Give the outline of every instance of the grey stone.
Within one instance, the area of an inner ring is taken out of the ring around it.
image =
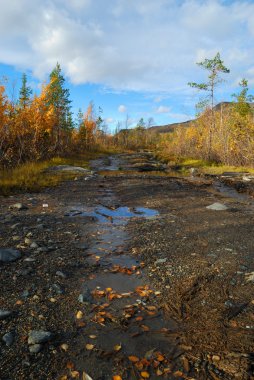
[[[167,260],[167,258],[162,258],[164,259],[160,259],[156,260],[154,264],[157,265],[158,264],[162,264],[166,262]]]
[[[11,311],[4,310],[0,310],[0,320],[3,320],[9,317],[12,313]]]
[[[21,296],[24,298],[27,298],[29,295],[29,291],[28,290],[24,290]]]
[[[90,172],[90,170],[80,167],[73,166],[67,165],[59,165],[57,166],[53,166],[46,170],[49,171],[60,171],[75,172],[86,173]]]
[[[5,334],[2,339],[9,348],[13,343],[14,341],[14,334],[15,333],[9,332]]]
[[[27,210],[28,208],[28,207],[21,203],[16,203],[12,205],[8,208],[12,209],[23,210]]]
[[[36,242],[32,242],[30,246],[32,248],[38,248],[39,247],[37,243]]]
[[[51,289],[54,292],[59,295],[63,294],[64,292],[64,290],[57,284],[52,284]]]
[[[35,345],[30,345],[29,348],[30,353],[35,354],[40,352],[42,348],[42,345],[40,344],[33,344]]]
[[[65,278],[67,277],[66,274],[62,273],[64,272],[58,271],[57,270],[56,275],[60,277]]]
[[[20,258],[21,257],[21,253],[17,250],[10,248],[4,248],[0,249],[0,262],[11,262],[16,260]]]
[[[224,211],[228,209],[228,207],[220,203],[216,202],[206,207],[207,209],[211,210],[220,211]]]
[[[53,336],[51,332],[47,331],[37,330],[31,330],[29,333],[28,340],[28,344],[30,345],[34,345],[42,343],[48,342],[52,337]]]

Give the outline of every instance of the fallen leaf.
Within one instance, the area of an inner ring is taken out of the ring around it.
[[[120,351],[122,347],[120,343],[119,345],[115,345],[114,348],[115,351]]]
[[[141,325],[142,330],[144,331],[148,331],[151,329],[149,327],[145,325]]]
[[[183,372],[180,371],[176,371],[176,373],[175,371],[173,375],[176,377],[182,377],[183,376]]]
[[[135,362],[135,367],[140,371],[142,371],[144,367],[144,366],[141,362],[137,362],[136,364]]]
[[[79,378],[79,372],[77,371],[71,371],[71,377],[74,378]]]
[[[83,316],[83,312],[82,311],[78,311],[76,315],[77,320],[78,319],[81,319]]]
[[[74,368],[74,364],[71,362],[67,362],[66,367],[68,369],[73,369]]]
[[[67,375],[63,375],[65,376],[61,376],[60,380],[68,380],[68,379]]]
[[[164,373],[159,369],[158,368],[156,372],[157,376],[160,376]]]
[[[136,356],[131,355],[131,356],[128,357],[129,360],[134,363],[139,362],[139,358]]]
[[[96,345],[90,344],[86,344],[86,349],[89,350],[93,350],[95,346]]]
[[[157,360],[160,362],[162,362],[166,359],[165,358],[162,354],[158,354],[157,356]]]
[[[77,327],[80,327],[81,328],[86,326],[86,323],[84,321],[80,321],[80,319],[77,323]]]
[[[122,377],[118,375],[114,375],[116,376],[113,376],[113,380],[122,380]]]
[[[63,344],[60,346],[63,351],[67,351],[68,349],[68,345],[67,344]]]
[[[150,376],[150,374],[148,372],[144,371],[142,373],[141,371],[141,376],[144,378],[149,378]]]
[[[89,335],[89,338],[94,339],[98,338],[97,337],[96,335]]]
[[[82,376],[82,380],[93,380],[89,375],[84,372],[83,372]]]
[[[154,306],[146,306],[146,309],[150,311],[154,311],[158,309]]]

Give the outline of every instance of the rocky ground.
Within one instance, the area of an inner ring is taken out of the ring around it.
[[[96,160],[91,165],[100,174],[78,173],[76,179],[36,194],[21,194],[0,199],[0,270],[1,282],[0,305],[0,380],[31,379],[35,380],[54,379],[113,380],[130,379],[253,379],[254,300],[253,293],[254,274],[253,255],[253,225],[254,203],[251,197],[239,197],[225,187],[219,188],[212,179],[174,177],[165,174],[163,165],[158,164],[149,154],[135,154]]]

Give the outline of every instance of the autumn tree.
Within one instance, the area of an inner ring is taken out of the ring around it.
[[[209,124],[208,143],[208,159],[212,159],[211,155],[213,139],[213,135],[215,127],[215,112],[214,108],[215,102],[215,88],[224,80],[221,78],[221,74],[225,74],[231,72],[224,64],[220,57],[220,53],[217,53],[214,58],[210,59],[206,59],[203,61],[196,64],[208,72],[208,78],[207,82],[200,83],[192,82],[187,83],[192,87],[205,92],[208,94],[204,98],[199,104],[200,105],[205,108],[210,108],[210,119],[208,123]]]

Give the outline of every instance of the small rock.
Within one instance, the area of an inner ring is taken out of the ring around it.
[[[167,258],[162,258],[164,259],[160,259],[156,260],[154,264],[157,265],[158,264],[162,264],[166,262],[167,260]]]
[[[21,203],[16,203],[12,205],[8,208],[12,209],[23,210],[27,210],[28,208],[28,207]]]
[[[0,310],[0,320],[3,320],[9,317],[12,313],[11,311],[4,310]]]
[[[21,253],[17,250],[9,248],[4,248],[0,249],[0,262],[11,262],[16,260],[20,258],[21,257]]]
[[[32,242],[30,246],[30,248],[34,248],[34,249],[39,247],[37,243],[36,242]]]
[[[57,270],[56,275],[60,277],[65,278],[67,277],[63,272],[59,271],[58,272]]]
[[[217,203],[214,203],[206,207],[207,209],[211,210],[220,211],[224,211],[228,209],[228,207],[220,203],[216,202]]]
[[[21,296],[21,297],[26,298],[29,296],[29,291],[28,290],[24,290]]]
[[[60,295],[64,293],[64,290],[57,284],[52,284],[51,288],[49,289],[52,290],[55,294]]]
[[[11,332],[9,332],[5,334],[2,339],[9,348],[13,343],[14,341],[14,334]]]
[[[28,344],[30,345],[34,345],[42,343],[48,342],[52,337],[53,336],[51,332],[39,330],[31,330],[29,333],[28,340]]]
[[[35,354],[40,352],[42,348],[42,345],[40,344],[33,344],[35,345],[30,345],[29,348],[30,353]]]

